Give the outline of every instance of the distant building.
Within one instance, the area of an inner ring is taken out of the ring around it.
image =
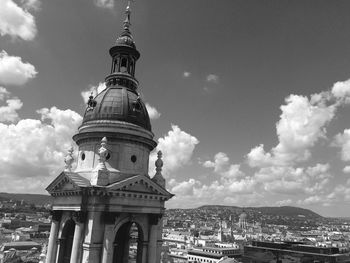
[[[226,258],[230,258],[239,259],[242,257],[242,251],[236,246],[232,246],[234,247],[199,247],[188,250],[187,258],[189,263],[198,263],[202,262],[213,263],[217,263],[221,261]]]
[[[34,248],[35,248],[39,251],[41,251],[41,245],[36,242],[30,241],[22,241],[18,242],[13,242],[5,243],[1,246],[0,251],[2,253],[3,253],[12,249],[18,250],[21,251],[28,251]]]
[[[350,253],[340,253],[339,249],[334,247],[325,248],[305,245],[299,242],[279,242],[277,243],[273,242],[269,242],[253,241],[252,244],[244,247],[243,263],[260,263],[264,262],[275,263],[300,262],[321,263],[350,263]]]
[[[239,217],[239,223],[238,221],[239,228],[243,230],[247,228],[247,215],[244,211]]]

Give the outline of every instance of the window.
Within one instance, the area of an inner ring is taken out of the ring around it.
[[[134,66],[133,61],[130,61],[130,65],[129,72],[132,76],[133,74],[133,68]]]
[[[131,160],[134,164],[137,160],[137,157],[134,155],[131,156]]]
[[[121,61],[120,72],[125,73],[127,72],[127,58],[124,57],[124,59],[123,57]]]

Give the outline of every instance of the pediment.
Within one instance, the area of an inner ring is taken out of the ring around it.
[[[80,187],[88,186],[90,185],[89,181],[83,177],[76,173],[68,172],[62,172],[59,176],[54,179],[54,180],[46,189],[50,194],[55,192],[55,193],[59,192],[74,191],[79,190],[82,188]]]
[[[137,193],[144,193],[156,195],[160,195],[170,197],[174,196],[165,189],[151,180],[150,178],[143,175],[137,175],[132,177],[131,177],[121,181],[114,183],[111,185],[107,186],[108,191],[121,191]]]

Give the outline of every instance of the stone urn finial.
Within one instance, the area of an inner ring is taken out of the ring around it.
[[[157,160],[155,162],[156,170],[156,174],[161,174],[162,169],[163,165],[162,156],[162,152],[160,151],[158,151],[157,156]]]
[[[71,147],[68,151],[68,153],[64,159],[65,165],[65,171],[71,172],[72,168],[72,165],[74,161],[73,154],[74,150],[72,146]]]
[[[152,179],[152,180],[158,184],[163,187],[165,187],[165,180],[162,174],[163,161],[162,160],[162,152],[160,151],[158,151],[157,156],[158,157],[156,161],[155,162],[156,169],[156,173]]]

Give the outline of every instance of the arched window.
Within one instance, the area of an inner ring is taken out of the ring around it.
[[[127,72],[127,58],[123,57],[121,61],[120,70],[120,72],[125,73]]]
[[[114,72],[118,71],[119,57],[115,58],[114,62],[114,66],[113,71]]]

